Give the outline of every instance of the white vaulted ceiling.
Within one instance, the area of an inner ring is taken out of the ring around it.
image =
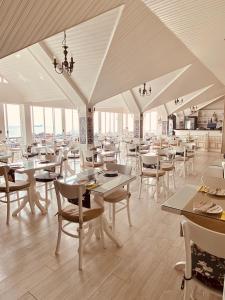
[[[121,111],[128,110],[135,113],[141,112],[161,106],[166,108],[168,113],[211,100],[225,94],[225,81],[223,74],[225,67],[225,40],[225,2],[221,0],[114,0],[110,1],[100,0],[37,0],[0,0],[0,38],[1,42],[0,53],[0,74],[8,80],[8,84],[0,86],[0,102],[40,103],[58,105],[78,106],[82,104],[91,105],[96,105],[100,110],[104,109]],[[74,71],[71,77],[56,74],[52,64],[53,56],[62,61],[62,47],[63,29],[67,29],[67,43],[75,61]],[[152,94],[147,97],[140,97],[138,90],[144,81],[152,87]],[[181,97],[186,99],[179,109],[174,106],[174,99]],[[30,46],[18,53],[14,51]]]

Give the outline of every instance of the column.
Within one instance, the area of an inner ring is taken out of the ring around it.
[[[93,146],[94,142],[94,115],[94,108],[90,106],[83,106],[78,109],[79,116],[79,123],[80,135],[79,133],[80,140],[80,144],[81,148],[86,149],[88,149]]]
[[[223,125],[222,136],[222,140],[221,153],[224,154],[224,158],[225,156],[225,114],[224,116]],[[224,101],[224,113],[225,111],[225,99]]]
[[[134,117],[134,138],[144,139],[143,138],[143,113],[139,113],[141,114],[135,114]]]
[[[25,134],[22,134],[23,141],[25,145],[30,145],[33,141],[32,127],[31,114],[30,105],[26,104],[22,105],[21,106],[21,110],[22,132]]]
[[[3,139],[4,141],[6,137],[5,127],[4,120],[4,108],[3,104],[0,104],[0,143]]]

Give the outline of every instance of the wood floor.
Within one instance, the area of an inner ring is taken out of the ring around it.
[[[177,261],[184,259],[184,245],[183,240],[179,235],[179,225],[180,217],[161,211],[160,206],[152,197],[151,190],[148,186],[144,187],[141,199],[137,198],[138,193],[139,179],[131,184],[132,197],[131,202],[132,221],[133,227],[129,228],[125,211],[116,216],[116,228],[117,234],[123,243],[123,247],[119,249],[106,237],[106,249],[102,249],[101,243],[93,238],[91,243],[87,246],[84,256],[84,268],[83,272],[78,271],[77,241],[69,237],[63,236],[61,246],[60,256],[55,257],[54,252],[56,243],[57,231],[56,202],[53,190],[52,199],[47,216],[42,216],[37,210],[35,215],[30,215],[29,209],[25,210],[17,217],[10,220],[10,226],[5,226],[6,206],[0,205],[0,299],[7,300],[19,299],[24,300],[43,299],[52,300],[61,299],[118,300],[157,300],[161,297],[167,299],[172,292],[171,299],[182,299],[182,294],[180,290],[181,280],[181,275],[172,268]],[[199,184],[201,174],[209,163],[218,158],[221,154],[211,153],[198,153],[196,159],[195,174],[186,178],[176,177],[177,188],[182,186],[186,182]]]

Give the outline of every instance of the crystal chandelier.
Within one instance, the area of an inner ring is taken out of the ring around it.
[[[143,88],[139,88],[139,92],[140,96],[149,96],[150,95],[152,91],[151,86],[148,87],[150,88],[146,89],[146,83],[143,83]]]
[[[180,99],[178,98],[174,100],[175,105],[181,105],[183,102],[183,98]]]
[[[72,56],[71,57],[69,62],[67,58],[68,52],[68,47],[66,43],[66,31],[64,31],[64,38],[62,42],[62,45],[64,57],[64,61],[63,61],[60,63],[59,64],[54,56],[53,64],[55,69],[55,71],[59,74],[61,74],[65,72],[70,76],[73,71],[73,66],[75,63]]]
[[[198,109],[197,104],[196,106],[192,106],[190,107],[191,113],[196,113]]]

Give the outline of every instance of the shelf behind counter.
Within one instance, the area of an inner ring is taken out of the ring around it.
[[[220,130],[193,130],[178,129],[174,130],[177,137],[184,138],[193,138],[196,142],[198,149],[203,151],[220,152],[221,152],[222,138],[222,131]]]

